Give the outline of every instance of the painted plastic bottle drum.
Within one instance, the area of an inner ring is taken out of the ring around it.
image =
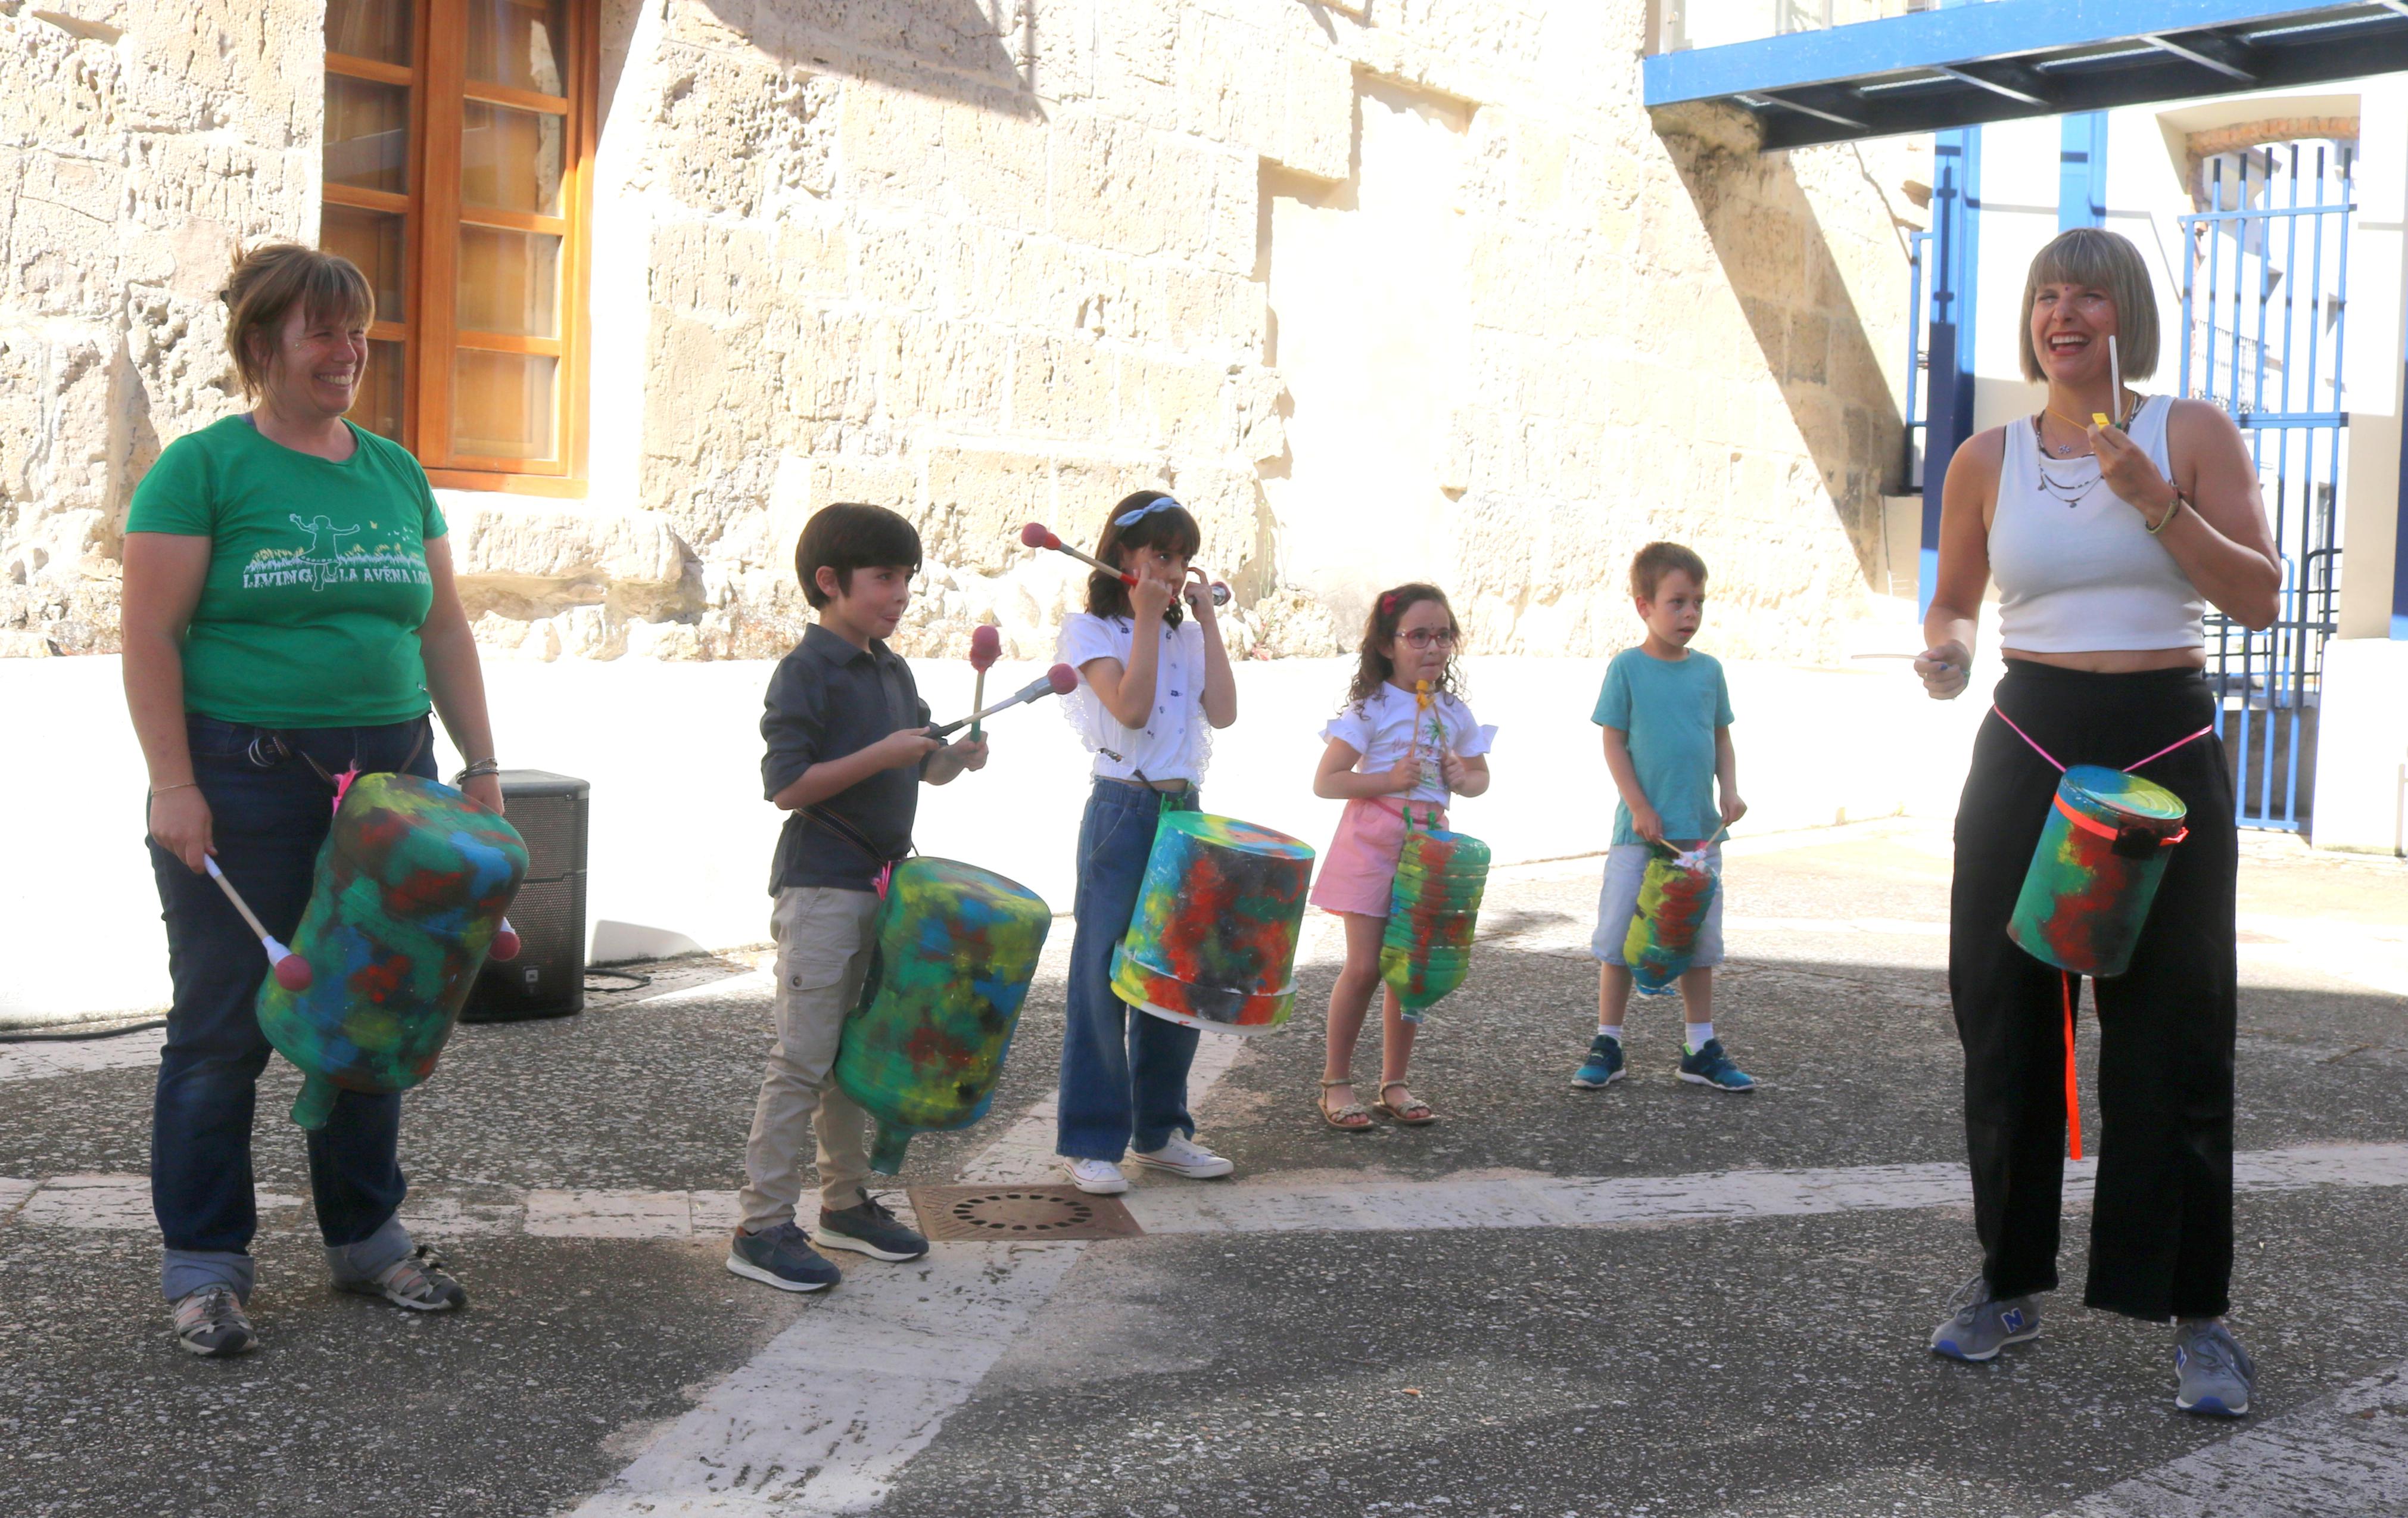
[[[1492,853],[1484,842],[1462,833],[1415,827],[1409,814],[1380,955],[1381,976],[1397,996],[1402,1014],[1411,1020],[1458,987],[1465,977]]]
[[[2148,780],[2102,766],[2071,766],[2063,775],[2007,928],[2011,939],[2032,956],[2060,970],[2091,976],[2114,976],[2126,972],[2162,876],[2170,850],[2186,836],[2185,804],[2170,791]]]
[[[1636,910],[1624,940],[1623,956],[1638,989],[1648,994],[1665,993],[1691,965],[1698,936],[1718,889],[1718,872],[1702,859],[1684,864],[1683,856],[1664,844],[1654,845],[1643,875]]]
[[[876,924],[871,965],[859,999],[843,1027],[834,1075],[841,1090],[876,1120],[871,1166],[880,1174],[896,1175],[915,1133],[960,1129],[980,1120],[989,1108],[1052,919],[1051,908],[1032,890],[1000,875],[954,860],[920,857],[895,865]]]
[[[1294,1003],[1293,973],[1315,851],[1297,838],[1232,818],[1196,812],[1167,812],[1160,818],[1129,931],[1112,956],[1113,992],[1128,1005],[1176,1022],[1223,1034],[1251,1035],[1275,1031],[1287,1021]]]
[[[262,985],[255,1009],[265,1036],[305,1077],[291,1117],[306,1130],[323,1127],[340,1089],[379,1094],[409,1089],[431,1075],[528,862],[524,843],[507,819],[449,787],[403,773],[369,773],[351,783],[316,860],[312,895],[290,946],[314,972],[308,990],[286,991],[271,975]]]

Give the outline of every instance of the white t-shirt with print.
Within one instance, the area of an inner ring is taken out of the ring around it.
[[[1160,630],[1153,717],[1141,730],[1125,728],[1104,706],[1083,676],[1086,664],[1099,658],[1113,658],[1126,671],[1135,635],[1131,618],[1081,613],[1067,616],[1057,642],[1057,658],[1082,673],[1080,685],[1065,701],[1066,714],[1095,758],[1093,773],[1099,776],[1201,782],[1209,749],[1209,728],[1201,713],[1205,665],[1203,632],[1192,617]]]
[[[1424,765],[1421,777],[1413,788],[1397,799],[1444,804],[1451,796],[1441,776],[1439,757],[1445,752],[1466,759],[1489,753],[1497,728],[1479,725],[1469,706],[1451,693],[1433,693],[1427,710],[1421,709],[1415,696],[1384,681],[1370,697],[1346,707],[1321,730],[1322,739],[1343,741],[1363,756],[1356,767],[1357,773],[1379,773],[1394,769],[1410,752],[1417,753]]]

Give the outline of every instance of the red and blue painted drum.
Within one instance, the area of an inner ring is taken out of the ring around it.
[[[1279,1030],[1293,1012],[1293,975],[1314,856],[1313,848],[1294,837],[1231,818],[1193,812],[1169,812],[1159,822],[1129,931],[1112,956],[1113,992],[1128,1005],[1168,1020],[1223,1034],[1251,1035]]]
[[[1659,842],[1652,846],[1633,918],[1624,939],[1623,955],[1637,988],[1645,995],[1665,994],[1692,965],[1698,940],[1718,889],[1718,875],[1704,849],[1684,855]]]
[[[2079,764],[2065,771],[2009,923],[2009,937],[2033,957],[2062,971],[2097,977],[2120,976],[2128,969],[2172,847],[2186,836],[2185,803],[2169,790],[2146,779],[2103,767]]]

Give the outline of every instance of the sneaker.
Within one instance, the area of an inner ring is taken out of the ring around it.
[[[734,1234],[725,1265],[730,1272],[789,1292],[804,1293],[821,1291],[840,1281],[841,1270],[812,1249],[802,1229],[788,1221],[753,1234],[739,1228]]]
[[[173,1332],[179,1348],[206,1358],[231,1358],[257,1348],[257,1336],[232,1287],[219,1283],[191,1293],[173,1303]]]
[[[1174,1130],[1160,1148],[1151,1151],[1132,1151],[1131,1158],[1143,1164],[1192,1178],[1210,1178],[1226,1176],[1234,1170],[1234,1163],[1216,1154]]]
[[[1612,1036],[1600,1033],[1593,1038],[1584,1062],[1571,1078],[1573,1087],[1585,1090],[1600,1090],[1626,1076],[1625,1055],[1620,1041]]]
[[[1738,1067],[1726,1053],[1718,1038],[1713,1038],[1698,1050],[1684,1056],[1678,1066],[1679,1078],[1685,1082],[1706,1085],[1720,1091],[1739,1092],[1751,1091],[1757,1085],[1755,1079]]]
[[[1064,1158],[1062,1165],[1076,1189],[1091,1194],[1114,1195],[1127,1192],[1128,1183],[1119,1165],[1111,1162],[1094,1159]]]
[[[445,1263],[430,1246],[422,1245],[372,1278],[336,1281],[337,1289],[356,1294],[380,1296],[393,1305],[417,1311],[449,1311],[466,1306],[467,1296],[464,1287],[445,1271]]]
[[[2001,1300],[1992,1299],[1986,1280],[1978,1275],[1951,1296],[1948,1306],[1956,1310],[1933,1332],[1929,1343],[1931,1352],[1965,1362],[1981,1363],[1994,1359],[2005,1345],[2031,1340],[2040,1335],[2040,1316],[2036,1304],[2028,1296]]]
[[[2254,1362],[2221,1322],[2181,1323],[2177,1331],[2174,1352],[2179,1383],[2174,1406],[2180,1410],[2209,1416],[2240,1417],[2247,1412],[2254,1383]]]
[[[854,1251],[882,1261],[898,1262],[920,1258],[928,1252],[927,1239],[901,1222],[895,1214],[865,1192],[858,1205],[837,1211],[822,1207],[817,1225],[810,1232],[812,1241],[822,1247]]]

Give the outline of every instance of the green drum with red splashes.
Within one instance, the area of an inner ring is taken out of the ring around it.
[[[1396,993],[1401,1012],[1410,1021],[1459,986],[1466,974],[1492,854],[1484,842],[1458,832],[1415,827],[1409,814],[1380,955],[1381,978]]]
[[[1682,855],[1665,845],[1656,844],[1645,868],[1636,910],[1623,943],[1623,957],[1640,990],[1652,994],[1665,992],[1690,966],[1699,934],[1718,889],[1718,875],[1703,859],[1693,865],[1682,863]]]
[[[2033,957],[2062,971],[2097,977],[2119,976],[2127,970],[2173,846],[2186,836],[2185,802],[2150,780],[2108,768],[2084,765],[2066,770],[2009,922],[2009,937]]]
[[[1027,888],[996,874],[954,860],[920,857],[895,865],[875,927],[872,962],[859,1000],[845,1022],[833,1074],[840,1089],[877,1121],[871,1165],[879,1174],[896,1174],[914,1134],[965,1128],[986,1115],[1053,918],[1049,906]]]
[[[312,895],[290,947],[309,963],[314,982],[303,991],[285,990],[272,976],[262,983],[255,1012],[266,1037],[305,1077],[291,1117],[306,1130],[323,1127],[339,1089],[381,1094],[409,1089],[429,1077],[528,863],[524,843],[507,820],[447,786],[402,773],[369,773],[351,783],[316,861]]]
[[[1180,810],[1161,816],[1130,929],[1111,958],[1113,992],[1128,1005],[1175,1022],[1218,1033],[1249,1035],[1276,1031],[1287,1021],[1294,1005],[1293,968],[1300,936],[1315,851],[1295,837],[1228,817]]]

